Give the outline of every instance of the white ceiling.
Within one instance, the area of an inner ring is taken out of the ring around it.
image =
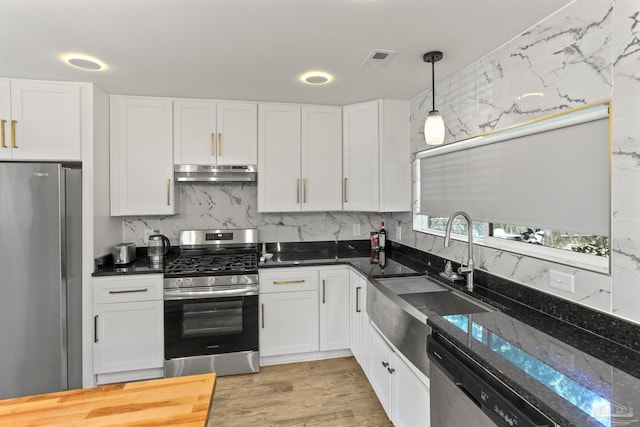
[[[431,87],[431,65],[423,62],[422,55],[429,50],[442,50],[445,58],[436,65],[436,82],[456,72],[490,52],[573,0],[157,0],[1,0],[0,5],[0,76],[41,79],[95,82],[110,93],[332,104],[340,105],[377,98],[408,99]],[[73,69],[59,60],[58,56],[69,51],[97,56],[110,66],[106,72],[92,72]],[[366,69],[360,66],[374,48],[398,51],[388,65],[378,69]],[[298,81],[299,74],[314,69],[324,70],[335,75],[334,83],[324,86],[307,86]]]

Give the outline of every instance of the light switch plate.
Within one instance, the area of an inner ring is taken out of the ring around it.
[[[396,229],[396,240],[400,241],[402,238],[402,229],[400,225],[398,225],[398,227]]]
[[[359,223],[355,224],[353,224],[353,235],[355,236],[359,236],[361,232],[361,228]]]
[[[550,276],[549,274],[550,281],[550,285],[552,288],[560,290],[571,293],[575,293],[574,282],[574,275],[572,274],[564,273],[553,270],[550,270]]]

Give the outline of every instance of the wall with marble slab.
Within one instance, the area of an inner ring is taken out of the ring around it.
[[[124,219],[124,240],[133,242],[139,245],[144,245],[144,229],[155,229],[168,236],[172,243],[177,244],[179,231],[183,229],[198,229],[257,228],[260,240],[270,242],[325,241],[359,239],[368,239],[370,231],[379,229],[381,221],[385,221],[385,215],[376,213],[335,212],[257,213],[257,184],[237,183],[211,184],[180,184],[181,202],[180,214],[174,216],[158,217],[133,217]],[[360,224],[360,234],[353,235],[353,224]]]
[[[515,254],[477,246],[475,252],[478,267],[489,272],[607,313],[640,323],[640,13],[640,3],[636,0],[577,0],[486,56],[445,80],[437,83],[436,104],[444,118],[447,128],[445,144],[557,112],[604,100],[613,99],[612,207],[611,224],[612,233],[611,276],[589,272]],[[460,261],[466,258],[464,245],[457,244],[445,249],[442,238],[412,231],[410,217],[391,224],[402,228],[402,243]],[[431,104],[431,90],[426,90],[411,101],[411,141],[413,153],[426,148],[420,131]],[[549,288],[549,269],[575,274],[576,292],[572,294]],[[545,96],[519,98],[523,93],[542,92]]]

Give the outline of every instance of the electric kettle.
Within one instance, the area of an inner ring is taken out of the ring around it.
[[[166,256],[170,250],[170,241],[166,236],[159,234],[149,236],[148,247],[148,256],[151,263],[156,264],[161,263]]]

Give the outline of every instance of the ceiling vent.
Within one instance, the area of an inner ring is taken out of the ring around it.
[[[384,50],[378,49],[374,49],[367,57],[362,64],[362,67],[367,68],[378,68],[382,67],[388,63],[396,53],[396,51]]]

